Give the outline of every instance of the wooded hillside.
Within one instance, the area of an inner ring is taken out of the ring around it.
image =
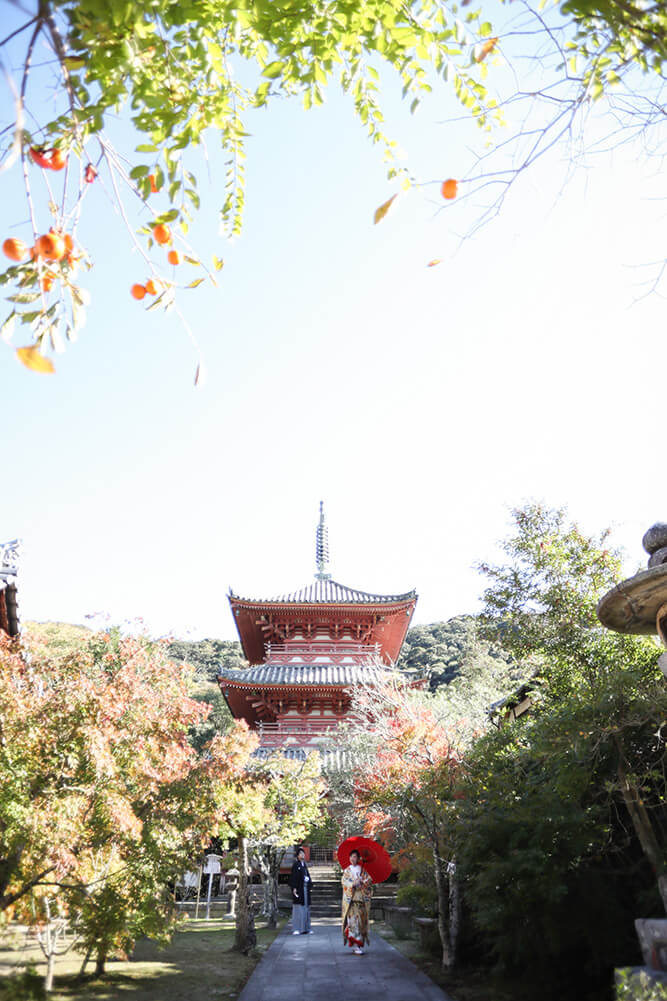
[[[460,615],[448,620],[415,627],[409,630],[397,665],[399,669],[430,674],[432,691],[448,683],[463,673],[469,673],[473,666],[476,674],[488,673],[494,677],[507,672],[516,673],[516,668],[508,654],[497,644],[491,643],[480,636],[478,618],[470,615]]]
[[[400,670],[420,674],[429,673],[432,691],[473,670],[478,675],[487,673],[495,677],[505,673],[516,674],[512,660],[500,646],[480,637],[477,617],[469,615],[460,615],[447,620],[413,627],[409,630],[397,665]],[[240,642],[207,638],[199,641],[175,640],[169,644],[169,653],[176,662],[187,662],[194,668],[196,687],[213,683],[222,669],[239,669],[245,665]],[[65,656],[93,636],[92,630],[84,626],[53,622],[26,622],[23,629],[39,647],[55,656]]]

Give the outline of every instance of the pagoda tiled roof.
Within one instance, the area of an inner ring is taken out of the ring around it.
[[[327,687],[349,687],[358,684],[384,681],[392,672],[375,664],[338,664],[334,663],[318,664],[275,664],[267,663],[240,670],[228,670],[217,677],[220,684],[227,682],[239,687],[256,687],[269,685]]]
[[[414,589],[406,593],[395,595],[384,595],[367,592],[345,586],[329,578],[316,578],[313,582],[296,591],[267,598],[253,598],[237,595],[231,589],[229,595],[232,600],[262,604],[380,604],[384,604],[415,600],[417,596]]]

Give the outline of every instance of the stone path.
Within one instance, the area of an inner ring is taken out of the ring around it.
[[[318,917],[313,923],[313,935],[293,937],[289,924],[276,938],[255,970],[240,996],[239,1001],[303,1001],[310,998],[319,1001],[349,1001],[350,997],[361,998],[365,1001],[453,1001],[438,986],[371,928],[371,944],[363,956],[354,955],[352,950],[343,946],[339,920]]]

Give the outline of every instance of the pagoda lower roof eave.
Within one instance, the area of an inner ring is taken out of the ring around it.
[[[300,690],[306,687],[310,689],[322,690],[339,691],[353,687],[360,682],[356,681],[347,681],[338,683],[300,682],[277,682],[271,683],[247,681],[242,682],[236,681],[230,681],[219,675],[217,681],[220,687],[242,689],[250,689],[258,691],[265,690]],[[365,684],[372,683],[370,679]]]
[[[293,691],[328,692],[334,694],[350,690],[359,685],[373,688],[398,677],[408,688],[423,689],[429,681],[426,676],[410,676],[389,670],[374,669],[368,670],[359,669],[353,672],[346,672],[346,676],[333,680],[326,677],[313,677],[311,672],[306,672],[303,678],[288,677],[278,678],[257,677],[257,673],[244,678],[217,675],[216,680],[221,690],[281,692]]]
[[[323,690],[338,691],[350,688],[360,684],[370,686],[382,684],[382,679],[376,677],[361,679],[349,679],[338,681],[310,681],[306,680],[266,681],[228,679],[223,676],[218,676],[216,680],[220,687],[240,689],[265,690],[299,690],[305,688]]]

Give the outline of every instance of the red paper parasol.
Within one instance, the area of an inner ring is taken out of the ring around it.
[[[392,871],[391,861],[388,853],[384,847],[374,840],[358,836],[353,836],[346,839],[337,849],[337,857],[342,868],[346,868],[349,864],[350,853],[354,850],[358,851],[360,855],[360,862],[371,877],[374,883],[380,883],[387,879]]]

